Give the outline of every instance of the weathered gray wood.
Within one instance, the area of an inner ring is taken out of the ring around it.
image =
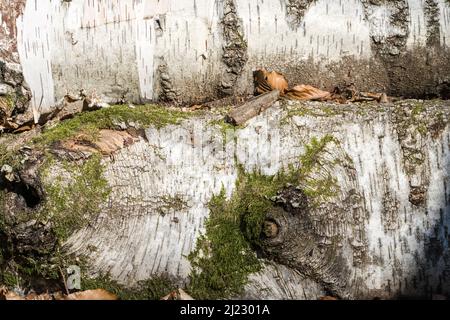
[[[280,97],[280,93],[277,89],[267,93],[256,97],[248,101],[242,105],[231,111],[226,117],[226,121],[234,125],[241,125],[253,118],[259,115],[266,110],[272,106]]]

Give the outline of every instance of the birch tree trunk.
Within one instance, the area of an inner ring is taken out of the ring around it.
[[[59,237],[50,232],[51,219],[36,218],[35,213],[45,209],[43,200],[54,199],[54,215],[86,208],[90,220],[75,232],[64,236],[63,257],[88,268],[90,276],[106,275],[124,287],[133,287],[146,280],[167,276],[179,287],[189,286],[193,276],[193,260],[188,257],[208,234],[208,222],[212,218],[211,203],[223,190],[228,201],[236,195],[242,172],[270,176],[289,171],[293,164],[302,175],[298,185],[281,187],[264,216],[264,241],[248,245],[263,269],[247,275],[244,290],[233,296],[254,299],[314,299],[330,293],[343,298],[371,298],[430,297],[434,294],[450,295],[450,254],[449,127],[450,105],[444,101],[407,100],[391,105],[354,104],[338,106],[332,104],[280,102],[239,129],[228,128],[216,114],[196,115],[177,124],[140,126],[134,121],[116,122],[113,132],[101,133],[112,140],[101,147],[91,143],[81,147],[74,141],[57,141],[49,147],[58,160],[48,164],[43,154],[23,148],[20,153],[26,167],[18,173],[7,167],[2,168],[0,209],[14,233],[0,229],[0,241],[3,251],[0,262],[7,261],[12,250],[24,256],[37,254],[29,248],[39,247],[39,262],[45,264],[55,253]],[[306,83],[327,89],[343,82],[352,82],[363,91],[378,91],[409,98],[449,98],[450,53],[448,48],[450,7],[447,1],[400,0],[396,1],[331,0],[301,1],[200,0],[192,1],[115,0],[103,1],[14,1],[0,0],[2,11],[0,27],[1,83],[24,102],[15,114],[38,121],[42,113],[52,110],[65,95],[83,90],[110,103],[127,101],[137,103],[159,100],[177,104],[189,104],[252,92],[252,71],[259,66],[283,72],[292,83]],[[54,188],[68,184],[75,195],[87,188],[93,203],[73,200],[71,209]],[[66,168],[83,164],[95,148],[108,149],[107,155],[74,173]],[[97,178],[99,186],[80,180],[79,174]],[[94,168],[105,167],[101,180]],[[24,213],[29,221],[14,224]],[[1,137],[0,145],[6,145],[9,137]],[[23,76],[7,82],[11,74]],[[312,161],[305,162],[320,145]],[[1,93],[0,102],[6,101],[6,94]]]
[[[326,90],[344,82],[353,83],[362,91],[382,92],[412,98],[449,96],[449,65],[448,42],[450,31],[448,19],[450,8],[447,0],[423,1],[415,0],[381,1],[347,0],[337,2],[330,0],[293,0],[271,1],[230,0],[211,1],[207,0],[185,1],[128,0],[88,1],[81,0],[63,1],[17,1],[1,0],[3,24],[0,28],[3,58],[20,62],[27,82],[33,94],[32,104],[36,115],[52,107],[67,93],[76,93],[82,89],[89,93],[94,91],[107,102],[122,101],[142,102],[157,99],[180,103],[197,103],[227,94],[252,92],[252,71],[261,66],[284,73],[292,84],[309,84]]]

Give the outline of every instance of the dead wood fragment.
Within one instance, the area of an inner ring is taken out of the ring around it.
[[[257,116],[272,106],[279,99],[280,95],[280,90],[274,90],[259,96],[253,98],[242,105],[231,111],[226,117],[226,121],[234,125],[238,126],[243,124],[247,121]]]
[[[134,137],[126,131],[120,131],[114,130],[104,129],[99,131],[98,136],[94,141],[89,137],[83,134],[81,134],[74,138],[66,141],[60,142],[60,147],[65,150],[75,152],[81,152],[94,153],[99,152],[103,155],[110,155],[134,143],[138,138]]]

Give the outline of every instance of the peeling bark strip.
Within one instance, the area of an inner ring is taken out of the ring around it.
[[[247,43],[244,37],[242,25],[237,13],[236,5],[234,0],[225,0],[224,3],[222,23],[223,27],[223,35],[224,39],[223,54],[222,59],[227,68],[222,80],[219,90],[220,94],[225,96],[234,94],[235,88],[234,88],[239,77],[242,73],[248,60],[247,47]]]

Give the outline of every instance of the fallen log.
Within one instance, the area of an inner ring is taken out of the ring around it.
[[[243,124],[249,120],[257,116],[263,112],[268,109],[279,99],[280,95],[280,90],[274,90],[251,99],[242,105],[233,110],[227,115],[225,120],[229,123],[238,126]]]

